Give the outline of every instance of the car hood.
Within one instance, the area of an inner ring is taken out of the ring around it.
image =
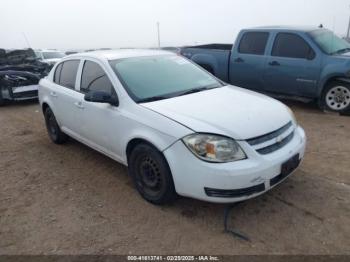
[[[199,132],[219,134],[228,136],[238,140],[243,140],[263,135],[280,128],[293,119],[289,111],[285,105],[269,97],[241,88],[229,86],[210,90],[178,97],[141,104],[143,106],[167,117],[191,129],[195,132]]]

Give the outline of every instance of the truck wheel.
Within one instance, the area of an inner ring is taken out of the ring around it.
[[[45,118],[45,121],[48,133],[50,138],[53,142],[57,144],[61,144],[65,143],[68,139],[68,136],[61,131],[56,120],[54,115],[52,111],[49,107],[47,107],[44,114]]]
[[[341,113],[345,113],[350,111],[350,88],[349,84],[337,81],[332,81],[327,85],[322,94],[320,102],[320,106],[324,111],[324,109],[332,111]]]
[[[155,148],[145,143],[143,143],[136,146],[132,151],[129,157],[129,173],[137,190],[145,200],[157,205],[167,204],[173,202],[176,198],[176,194],[171,172],[167,162],[162,154]]]

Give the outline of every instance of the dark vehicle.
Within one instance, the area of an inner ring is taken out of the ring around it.
[[[79,52],[77,51],[66,51],[65,54],[68,55],[76,54]]]
[[[45,63],[38,61],[34,52],[32,49],[16,50],[7,51],[4,49],[0,49],[0,105],[4,104],[6,100],[16,101],[21,100],[36,99],[38,96],[38,81],[47,75],[53,67]]]
[[[264,27],[242,30],[239,34],[234,45],[226,44],[215,44],[189,47],[181,49],[181,54],[195,62],[222,80],[231,84],[276,96],[290,97],[300,100],[317,100],[320,108],[347,114],[350,110],[350,44],[338,37],[331,31],[320,28],[291,28],[289,27]]]

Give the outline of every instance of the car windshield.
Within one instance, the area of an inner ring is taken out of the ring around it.
[[[186,59],[176,55],[166,55],[164,56],[138,57],[110,61],[110,64],[124,86],[126,90],[133,100],[139,103],[144,102],[149,102],[189,94],[223,86],[216,78]]]
[[[44,58],[45,59],[49,59],[62,58],[66,55],[62,52],[44,52],[42,53]]]
[[[41,58],[41,53],[36,51],[35,50],[35,54],[37,58],[41,59],[42,57]]]
[[[342,39],[337,36],[332,32],[328,30],[316,30],[309,33],[312,38],[324,52],[330,55],[338,54],[348,52],[350,51],[350,45],[346,40]]]

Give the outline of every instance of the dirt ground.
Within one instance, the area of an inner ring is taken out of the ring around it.
[[[308,143],[305,161],[294,175],[273,190],[262,196],[243,203],[233,208],[228,221],[230,228],[238,229],[250,238],[251,242],[243,241],[223,231],[224,206],[181,198],[174,205],[163,207],[153,206],[142,199],[134,189],[125,167],[73,140],[62,146],[53,145],[48,138],[39,106],[35,103],[21,103],[0,108],[0,254],[222,254],[350,254],[350,117],[321,113],[312,105],[287,102],[295,112],[298,120],[307,133]]]

